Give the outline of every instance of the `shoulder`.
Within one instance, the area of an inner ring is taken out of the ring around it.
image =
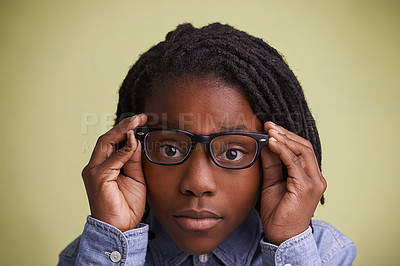
[[[352,240],[337,229],[333,226],[325,222],[317,220],[312,220],[313,231],[314,229],[313,235],[317,245],[321,259],[323,265],[329,261],[335,261],[340,264],[341,263],[345,263],[345,261],[354,259],[356,254],[356,249],[354,244]]]

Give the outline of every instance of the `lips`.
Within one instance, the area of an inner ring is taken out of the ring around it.
[[[222,221],[222,217],[212,212],[204,210],[200,211],[190,210],[186,210],[174,214],[173,216],[175,220],[182,229],[188,230],[199,231],[208,230],[216,226],[220,222]]]

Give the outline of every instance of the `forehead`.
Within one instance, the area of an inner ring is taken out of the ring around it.
[[[184,129],[197,134],[210,134],[218,132],[231,131],[250,131],[254,132],[261,131],[261,123],[255,115],[244,93],[236,87],[222,82],[215,81],[211,82],[203,79],[193,79],[188,81],[176,82],[164,85],[160,84],[152,90],[151,96],[146,99],[144,106],[144,111],[149,117],[149,125],[165,126]]]

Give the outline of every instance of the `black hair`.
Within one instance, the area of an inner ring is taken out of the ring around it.
[[[128,115],[137,114],[143,112],[143,104],[154,88],[155,84],[193,77],[201,77],[214,76],[229,84],[233,84],[242,90],[248,98],[252,109],[262,123],[272,121],[297,134],[311,142],[320,168],[321,168],[321,148],[319,136],[314,119],[308,107],[301,85],[281,55],[272,47],[262,40],[230,26],[214,23],[201,28],[196,28],[189,24],[183,24],[167,34],[165,40],[159,43],[140,56],[137,62],[132,66],[123,82],[119,91],[119,100],[116,115],[116,124]],[[320,203],[324,203],[323,196]]]

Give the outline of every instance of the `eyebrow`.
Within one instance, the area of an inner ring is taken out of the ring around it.
[[[223,132],[226,131],[249,131],[248,127],[245,125],[228,126],[223,126],[223,125],[219,127],[219,131]]]
[[[161,121],[155,124],[154,126],[158,126],[162,127],[166,126],[168,128],[181,129],[182,126],[178,123],[168,121],[164,120],[161,120]]]
[[[212,132],[214,133],[225,132],[244,131],[250,131],[247,126],[243,124],[238,124],[240,125],[233,125],[235,126],[227,125],[221,125],[218,127],[217,128],[216,132]],[[183,125],[176,122],[162,120],[158,123],[154,125],[161,126],[165,126],[165,125],[169,128],[179,129],[183,129]]]

